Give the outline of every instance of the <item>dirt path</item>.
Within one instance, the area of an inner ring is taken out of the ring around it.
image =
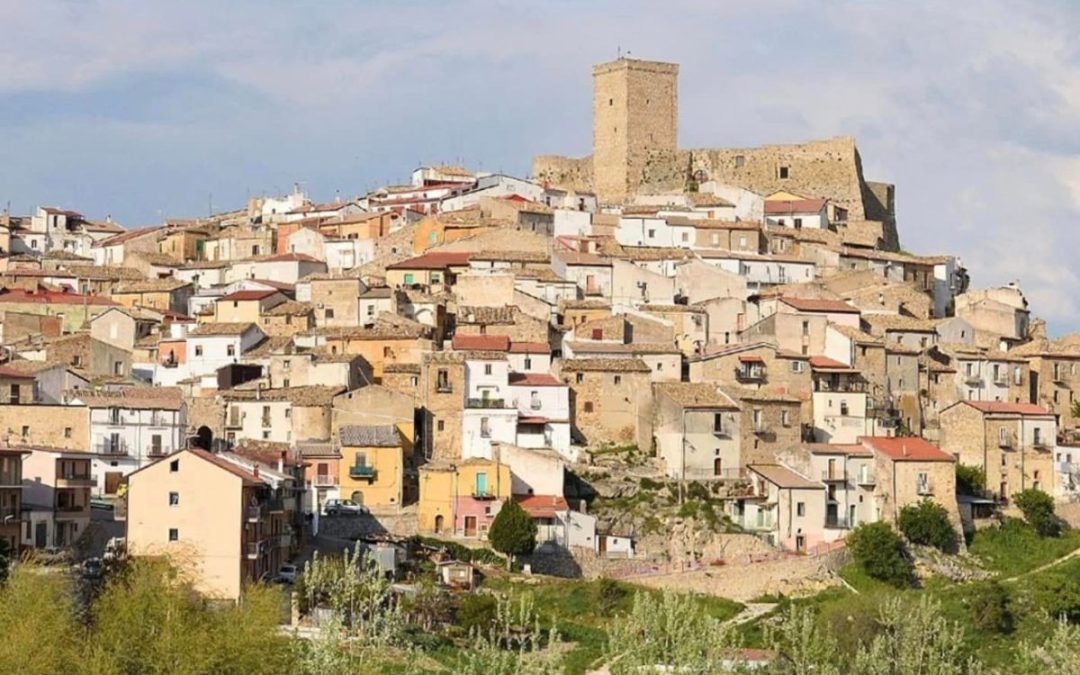
[[[747,603],[741,612],[724,623],[728,625],[737,626],[754,621],[770,612],[777,607],[777,603]]]
[[[1080,556],[1080,547],[1069,553],[1043,565],[1028,571],[1000,580],[1003,582],[1010,582],[1021,578],[1056,566],[1072,558]]]

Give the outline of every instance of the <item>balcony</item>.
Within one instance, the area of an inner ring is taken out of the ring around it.
[[[261,506],[248,506],[245,510],[245,517],[248,522],[259,522],[263,516],[263,510]]]
[[[272,427],[270,417],[263,416],[261,420],[261,425],[264,429]]]
[[[317,487],[323,487],[336,486],[338,483],[338,477],[335,475],[316,474],[313,480],[313,484]]]
[[[178,364],[177,360],[173,359],[169,359],[161,363],[161,366],[167,369],[172,369],[177,368],[179,364]]]
[[[20,471],[10,471],[0,472],[0,488],[5,487],[22,488],[22,480]]]
[[[827,514],[825,521],[825,529],[850,529],[854,526],[849,521],[847,517],[841,516],[828,516]]]
[[[874,475],[868,471],[861,471],[858,475],[856,482],[859,486],[873,487],[876,483]]]
[[[82,504],[75,504],[71,503],[57,504],[55,508],[55,517],[61,519],[75,517],[82,517],[89,514],[90,510],[89,503]]]
[[[466,401],[466,408],[477,409],[500,409],[505,408],[505,399],[499,398],[468,398]]]
[[[21,511],[18,507],[4,506],[0,508],[0,524],[7,522],[17,522],[21,520]]]
[[[367,465],[354,465],[349,467],[349,474],[350,478],[359,479],[364,479],[373,480],[376,476],[376,471],[374,467]]]
[[[735,377],[738,382],[763,382],[766,378],[766,373],[765,368],[761,367],[755,368],[738,368],[735,372]]]
[[[847,379],[836,382],[823,379],[819,379],[814,382],[814,392],[837,393],[864,393],[866,390],[866,384],[863,380]]]
[[[846,482],[847,478],[845,473],[846,472],[826,469],[822,471],[822,482]]]
[[[58,473],[56,477],[56,488],[62,488],[93,487],[97,485],[97,477],[89,473],[65,472],[63,473]]]
[[[978,375],[969,375],[965,377],[965,384],[972,387],[982,387],[984,383],[982,376]]]
[[[127,456],[129,453],[127,442],[121,439],[116,442],[106,441],[99,443],[94,446],[94,452],[99,455],[112,456]]]
[[[992,378],[994,385],[1000,387],[1005,387],[1009,386],[1007,376],[999,375]]]
[[[272,498],[265,501],[264,505],[268,511],[275,513],[283,513],[285,510],[285,501],[281,498]]]
[[[262,541],[247,542],[245,547],[246,553],[246,557],[249,559],[256,559],[265,554],[268,550],[267,543],[265,540]]]
[[[772,531],[776,525],[771,515],[766,512],[759,512],[759,515],[755,517],[744,514],[735,521],[741,528],[747,531],[755,531],[759,532],[766,531]]]
[[[439,382],[436,387],[436,392],[441,394],[445,394],[452,393],[453,391],[452,385],[448,382]]]
[[[471,496],[475,499],[482,500],[493,500],[497,499],[497,495],[489,490],[476,490],[474,489]]]
[[[1011,449],[1016,447],[1016,438],[1015,434],[1010,432],[1003,435],[999,434],[998,443],[998,447],[1003,448]]]
[[[764,421],[759,422],[752,424],[753,433],[755,434],[762,435],[771,433],[772,429],[771,425]]]
[[[732,438],[731,432],[728,428],[724,427],[713,427],[712,433],[715,437],[724,439],[728,439]]]

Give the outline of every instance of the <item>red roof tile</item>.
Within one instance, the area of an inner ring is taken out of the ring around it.
[[[815,299],[791,297],[782,297],[780,301],[800,311],[807,312],[852,313],[859,314],[861,310],[842,301],[829,299]]]
[[[547,354],[551,354],[551,348],[547,343],[537,342],[512,342],[509,351],[512,353],[524,353]]]
[[[780,215],[796,213],[817,213],[825,206],[826,201],[822,199],[802,199],[800,200],[767,200],[764,204],[764,213],[767,215]]]
[[[240,290],[227,295],[220,298],[219,301],[245,301],[260,300],[280,292],[276,290]]]
[[[323,262],[316,258],[307,254],[297,253],[286,253],[268,257],[262,260],[262,262]]]
[[[550,374],[544,373],[511,373],[509,377],[509,384],[516,386],[566,386],[565,384]]]
[[[6,366],[0,366],[0,377],[4,377],[14,379],[34,379],[34,376],[26,374],[14,368]]]
[[[452,342],[452,346],[455,351],[492,351],[505,352],[510,350],[510,341],[508,336],[502,335],[470,335],[462,334],[460,335],[455,335]]]
[[[968,405],[983,413],[1002,413],[1037,416],[1050,416],[1052,413],[1038,405],[1027,403],[1014,403],[1003,401],[962,401]]]
[[[462,266],[467,265],[471,257],[471,252],[431,252],[387,266],[387,269],[443,269],[453,266]]]
[[[860,439],[865,446],[888,457],[894,461],[941,461],[954,462],[955,458],[941,450],[941,449],[918,437],[879,437],[864,437]]]
[[[815,369],[834,370],[854,370],[849,366],[841,362],[825,356],[811,356],[809,359],[810,366]]]
[[[560,496],[546,495],[515,495],[514,499],[533,518],[553,518],[557,513],[569,510],[568,504],[565,498]]]
[[[77,294],[73,292],[69,293],[43,290],[29,291],[18,289],[0,289],[0,302],[54,304],[74,304],[107,305],[112,306],[118,304],[109,299],[101,296]]]

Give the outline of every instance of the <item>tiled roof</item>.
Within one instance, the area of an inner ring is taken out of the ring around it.
[[[260,485],[264,483],[256,476],[252,473],[245,470],[241,467],[200,448],[188,448],[180,452],[188,452],[242,479],[245,483],[253,485]],[[157,461],[171,461],[170,456]]]
[[[455,335],[452,341],[452,346],[455,351],[488,351],[505,352],[510,350],[510,340],[508,336],[492,335],[463,335]]]
[[[106,247],[121,244],[133,239],[149,235],[155,235],[165,229],[165,226],[150,227],[126,231],[96,242],[92,246],[93,248]]]
[[[509,305],[500,307],[476,306],[458,306],[456,315],[458,324],[479,324],[490,325],[495,324],[510,325],[514,324],[519,313],[516,306]]]
[[[586,358],[582,359],[566,359],[561,362],[561,370],[565,372],[634,372],[651,373],[649,366],[639,359],[635,358]]]
[[[394,425],[347,425],[340,428],[339,433],[342,446],[359,447],[401,447],[400,435]]]
[[[766,200],[764,203],[764,213],[767,215],[782,215],[796,213],[817,213],[825,206],[826,201],[822,199],[802,199],[800,200]]]
[[[421,372],[421,368],[420,364],[414,363],[389,363],[384,366],[383,370],[384,374],[389,373],[401,373],[418,374]]]
[[[2,365],[0,368],[0,377],[15,379],[33,379],[33,375],[27,373],[17,368],[14,368],[8,365]]]
[[[533,518],[552,518],[558,513],[567,511],[569,507],[565,498],[561,496],[547,495],[516,495],[514,498],[521,508]]]
[[[842,301],[837,300],[788,297],[782,297],[780,301],[800,311],[805,312],[848,313],[860,314],[860,310]]]
[[[873,331],[919,332],[936,333],[936,321],[897,315],[868,314],[862,316],[862,321],[868,324]]]
[[[446,251],[444,252],[432,252],[386,266],[386,270],[423,269],[444,269],[454,266],[466,266],[472,256],[472,252],[460,252]]]
[[[653,384],[654,389],[670,398],[684,408],[693,408],[738,410],[738,405],[713,384],[686,382],[665,382]]]
[[[811,356],[809,359],[810,367],[816,370],[853,370],[850,366],[834,359],[824,356]]]
[[[549,354],[552,352],[549,344],[540,342],[512,342],[509,351],[512,353]]]
[[[646,304],[640,306],[640,310],[647,312],[660,313],[692,313],[703,314],[707,311],[704,308],[695,306],[674,304],[669,305],[661,304]]]
[[[607,301],[595,299],[582,299],[580,300],[564,300],[560,301],[560,308],[565,309],[611,309],[611,304]]]
[[[627,344],[607,342],[574,341],[566,344],[574,353],[591,354],[676,354],[680,352],[674,345],[666,343],[655,343],[635,342]]]
[[[966,400],[961,402],[966,404],[985,414],[992,414],[996,413],[1007,414],[1015,414],[1025,416],[1050,416],[1053,414],[1041,406],[1029,403],[1015,403],[1004,401],[974,401]]]
[[[218,301],[258,301],[280,292],[276,290],[240,290],[221,297]]]
[[[336,386],[309,385],[296,387],[258,390],[254,389],[233,389],[222,392],[222,397],[228,401],[237,401],[250,402],[259,400],[264,401],[287,401],[299,406],[312,406],[329,405],[332,401],[333,397],[345,391],[346,387]]]
[[[854,456],[867,457],[872,456],[872,452],[863,445],[855,444],[808,443],[803,446],[808,449],[812,454],[831,455],[840,454],[850,456]]]
[[[485,251],[471,255],[471,261],[483,261],[537,263],[548,263],[550,260],[550,254],[545,251]]]
[[[184,404],[184,398],[182,390],[176,387],[144,387],[131,387],[114,390],[94,390],[80,389],[72,392],[73,396],[85,402],[89,408],[111,408],[180,410]]]
[[[837,331],[857,344],[864,345],[882,345],[883,341],[881,337],[874,336],[853,327],[840,324],[829,323],[828,329]]]
[[[824,489],[824,484],[817,482],[811,481],[798,473],[782,465],[776,464],[754,464],[748,465],[748,469],[781,488],[786,489]]]
[[[314,310],[309,303],[294,301],[286,301],[264,311],[262,315],[271,316],[302,315],[310,313]]]
[[[550,374],[544,373],[511,373],[509,376],[509,384],[512,386],[565,386],[565,384]]]
[[[146,279],[148,280],[122,282],[115,287],[112,292],[120,294],[129,293],[168,292],[191,285],[189,283],[178,279]]]
[[[895,461],[940,461],[955,462],[954,457],[944,452],[937,447],[918,437],[878,437],[861,437],[862,444],[874,451],[882,454]]]
[[[250,322],[236,322],[232,323],[224,322],[212,322],[200,324],[190,331],[188,335],[197,336],[237,336],[241,335],[251,328],[255,328],[255,324]]]

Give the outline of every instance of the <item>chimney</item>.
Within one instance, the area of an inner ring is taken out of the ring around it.
[[[908,457],[908,450],[906,444],[907,443],[902,443],[902,455],[906,457],[907,455]]]
[[[278,473],[284,473],[284,467],[286,456],[286,450],[281,450],[278,463]]]
[[[252,472],[255,478],[258,479],[260,474],[259,469],[259,465],[258,463],[254,463]]]

